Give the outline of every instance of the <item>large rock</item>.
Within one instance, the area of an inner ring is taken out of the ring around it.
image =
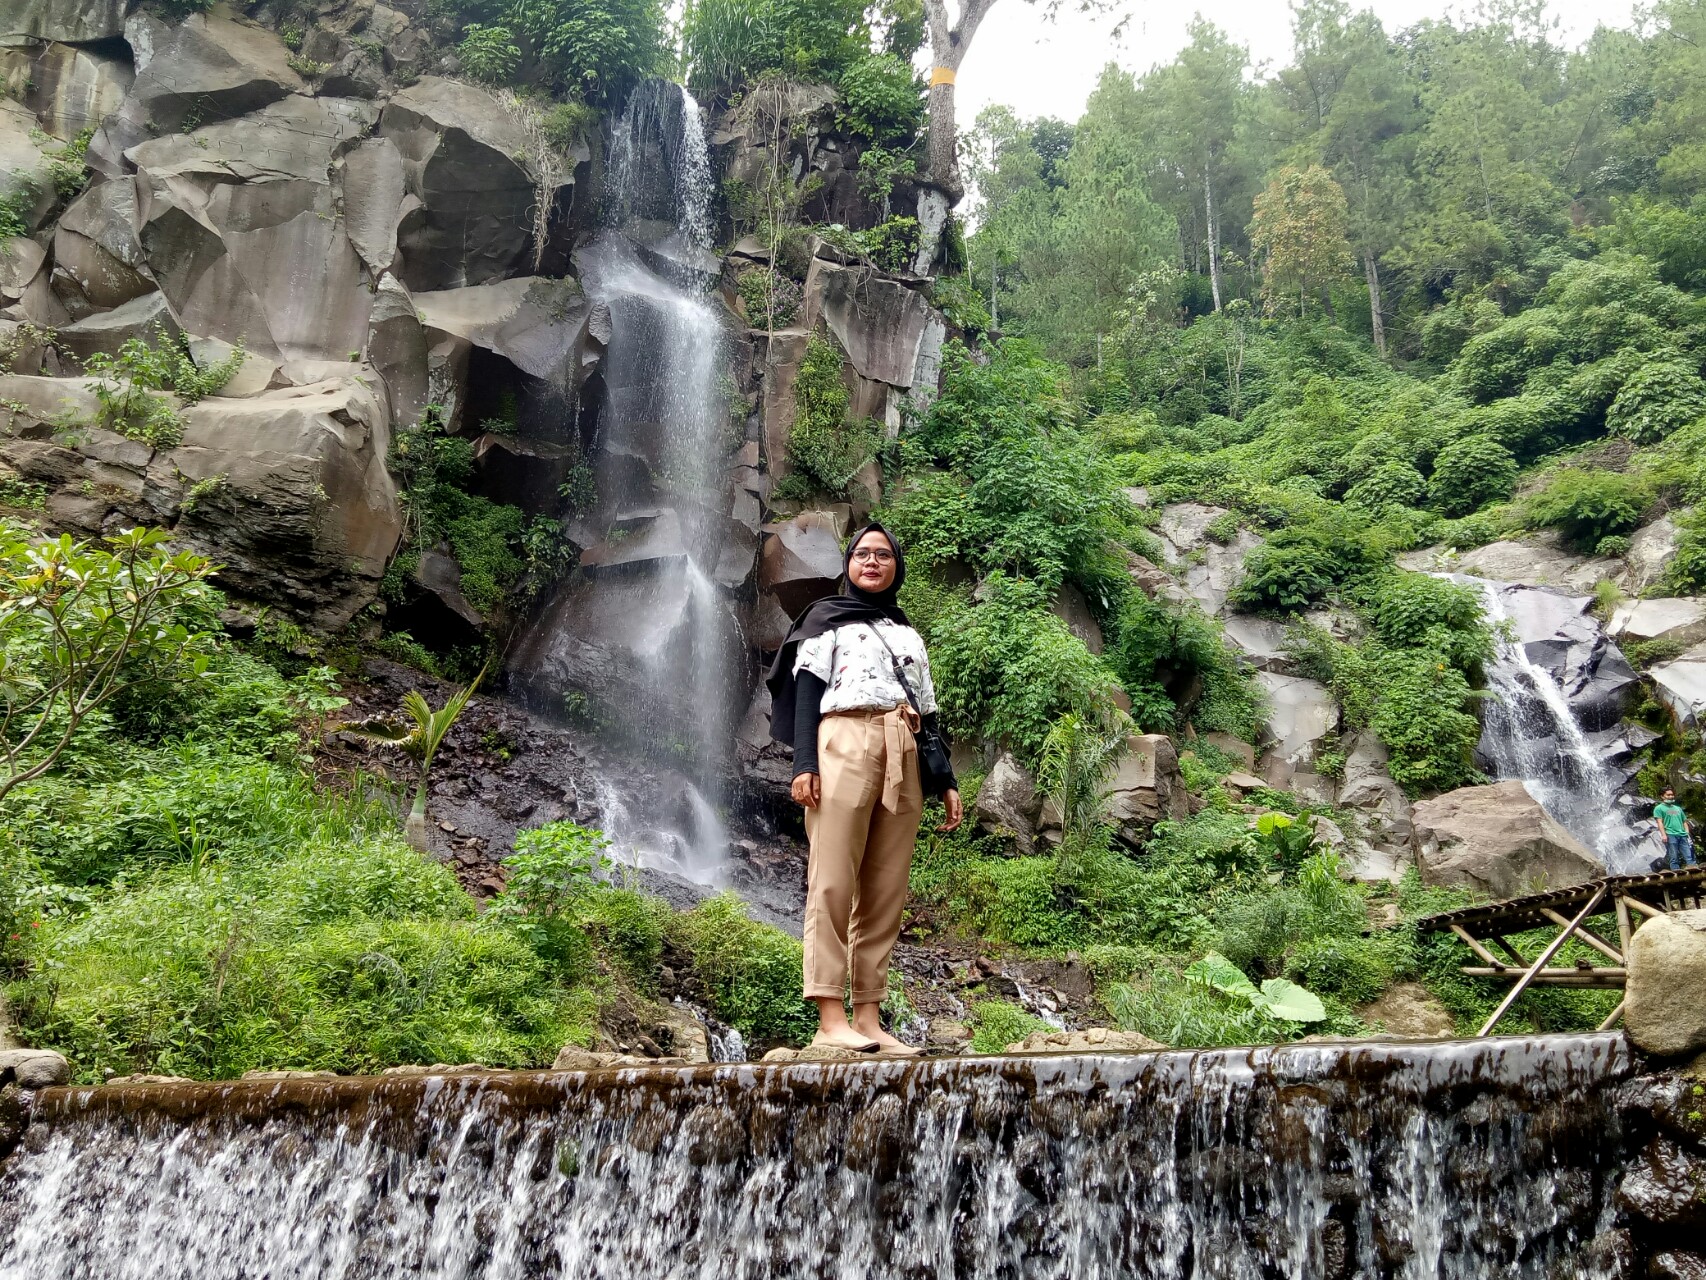
[[[1613,615],[1609,628],[1610,634],[1619,640],[1644,642],[1663,640],[1686,646],[1706,639],[1706,599],[1682,597],[1630,601],[1618,606]]]
[[[1635,933],[1629,945],[1627,990],[1624,1008],[1624,1025],[1631,1039],[1643,1051],[1668,1058],[1706,1052],[1706,910],[1690,910],[1646,920]]]
[[[25,1089],[37,1089],[66,1084],[70,1077],[69,1063],[61,1054],[48,1050],[22,1048],[18,1049],[0,1050],[0,1087],[12,1082]]]
[[[1507,781],[1459,789],[1412,805],[1413,847],[1425,883],[1466,887],[1496,899],[1574,885],[1605,874],[1605,869],[1588,849],[1556,821],[1529,794],[1521,782]]]
[[[1676,552],[1679,531],[1673,519],[1668,514],[1631,534],[1629,547],[1623,558],[1623,570],[1617,579],[1618,585],[1629,594],[1638,596],[1661,583],[1668,572],[1670,561]]]
[[[43,40],[74,42],[91,42],[115,38],[124,34],[127,0],[8,0],[0,14],[0,43],[10,43],[13,37],[32,37]]]
[[[579,386],[595,367],[610,336],[608,311],[588,300],[576,281],[524,277],[490,284],[413,294],[413,300],[431,345],[446,337],[492,353],[527,375],[561,389]]]
[[[26,225],[32,230],[39,225],[51,210],[54,198],[52,188],[41,172],[48,140],[40,131],[34,114],[21,104],[0,96],[0,198],[17,200]]]
[[[1004,1052],[1010,1054],[1123,1053],[1144,1053],[1165,1051],[1169,1046],[1138,1033],[1099,1027],[1092,1027],[1075,1031],[1040,1031],[1032,1033],[1021,1040],[1005,1046]]]
[[[855,387],[855,413],[883,418],[892,435],[900,427],[902,406],[909,401],[920,408],[935,388],[946,331],[943,321],[918,292],[863,266],[840,265],[823,257],[813,257],[804,287],[803,324],[809,328],[821,319],[846,353],[856,381],[868,385]]]
[[[1313,773],[1319,742],[1337,729],[1341,711],[1329,688],[1315,680],[1258,670],[1255,677],[1265,696],[1268,711],[1259,736],[1261,774],[1271,785],[1282,790],[1290,787],[1297,773]]]
[[[1058,591],[1051,611],[1064,622],[1071,633],[1083,642],[1091,654],[1102,654],[1104,647],[1104,638],[1100,627],[1082,590],[1072,583],[1064,583]]]
[[[1706,713],[1706,641],[1692,647],[1673,659],[1649,668],[1646,674],[1658,698],[1668,709],[1678,724],[1686,728],[1698,727]]]
[[[1591,611],[1592,598],[1519,582],[1485,583],[1489,604],[1489,622],[1507,627],[1512,641],[1521,645],[1527,660],[1547,674],[1562,689],[1575,719],[1590,733],[1612,728],[1620,721],[1638,685],[1638,677]]]
[[[1622,565],[1615,559],[1579,555],[1562,548],[1555,537],[1542,535],[1520,541],[1504,540],[1469,550],[1447,560],[1442,558],[1443,547],[1432,547],[1400,555],[1400,566],[1428,573],[1444,569],[1496,581],[1555,588],[1576,595],[1590,594],[1599,580],[1615,578]]]
[[[767,685],[761,679],[754,690],[747,709],[736,729],[736,757],[742,779],[749,784],[778,798],[788,795],[793,775],[792,751],[773,739],[770,731],[771,699]]]
[[[108,310],[157,290],[137,235],[140,223],[135,181],[128,178],[94,183],[64,210],[54,228],[52,289],[74,320],[95,311]]]
[[[208,399],[185,410],[184,443],[170,454],[169,463],[200,496],[178,525],[179,537],[224,564],[220,579],[251,598],[284,602],[326,628],[340,627],[375,598],[378,581],[403,532],[395,487],[385,465],[391,432],[382,398],[359,377],[239,399]]]
[[[1362,817],[1367,833],[1377,847],[1404,853],[1401,862],[1407,866],[1412,834],[1410,802],[1400,786],[1391,778],[1387,766],[1389,755],[1387,749],[1373,733],[1365,730],[1349,736],[1345,741],[1345,766],[1335,799],[1340,807],[1358,812]]]
[[[1180,820],[1189,815],[1189,795],[1180,772],[1176,750],[1169,737],[1159,734],[1132,736],[1108,786],[1108,816],[1116,824],[1118,837],[1135,848],[1148,841],[1156,823],[1165,820]]]
[[[1035,850],[1036,822],[1040,800],[1034,778],[1008,751],[1003,751],[987,773],[977,793],[972,816],[976,826],[990,834],[1011,840],[1018,853],[1029,854]]]
[[[1224,619],[1224,636],[1252,669],[1288,675],[1295,674],[1295,664],[1284,646],[1289,627],[1283,622],[1270,618],[1234,613]]]
[[[1163,509],[1158,531],[1165,558],[1181,569],[1184,588],[1210,616],[1221,616],[1225,611],[1226,600],[1241,579],[1245,556],[1262,543],[1257,536],[1241,526],[1225,544],[1209,536],[1209,525],[1227,513],[1225,509],[1200,503],[1188,502],[1171,505]]]
[[[379,125],[381,135],[393,142],[402,158],[408,193],[416,202],[404,216],[397,238],[403,255],[402,279],[412,290],[429,291],[484,284],[530,268],[534,262],[536,202],[549,209],[559,199],[559,187],[542,190],[529,166],[530,138],[521,121],[490,92],[468,83],[430,76],[396,94],[386,106]]]
[[[67,143],[86,129],[92,129],[120,106],[135,76],[129,59],[54,41],[32,46],[0,48],[0,81],[7,81],[17,97],[36,114],[44,133]]]
[[[829,512],[807,511],[766,528],[761,554],[760,589],[772,594],[785,612],[794,618],[814,601],[835,592],[842,572],[842,553],[834,517]]]
[[[163,295],[157,292],[143,295],[108,311],[97,312],[58,330],[57,346],[72,359],[74,368],[81,368],[94,353],[116,355],[125,342],[136,339],[153,342],[175,340],[180,332]]]

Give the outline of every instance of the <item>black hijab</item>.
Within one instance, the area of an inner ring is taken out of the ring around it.
[[[897,593],[905,579],[904,559],[897,539],[877,522],[869,523],[854,534],[845,550],[840,594],[822,599],[808,606],[792,624],[765,678],[771,697],[771,738],[784,745],[793,746],[797,683],[794,667],[799,644],[844,625],[886,619],[902,625],[911,625],[897,601]],[[894,552],[896,574],[890,586],[880,593],[867,592],[853,585],[850,570],[852,552],[871,531],[882,534]]]

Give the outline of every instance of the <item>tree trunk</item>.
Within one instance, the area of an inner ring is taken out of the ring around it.
[[[992,333],[999,332],[998,303],[998,263],[992,255],[991,271],[990,316],[991,320],[990,327]]]
[[[957,125],[955,111],[955,80],[977,29],[996,0],[961,0],[959,21],[950,25],[946,0],[925,0],[924,6],[933,62],[927,101],[926,164],[918,195],[919,249],[913,265],[916,272],[923,275],[935,259],[946,224],[945,215],[966,194],[957,158]]]
[[[1372,338],[1378,352],[1384,358],[1386,354],[1386,345],[1380,295],[1380,284],[1376,262],[1372,251],[1364,251],[1364,271],[1369,295]]]
[[[1217,314],[1222,309],[1222,296],[1218,250],[1218,227],[1214,205],[1209,171],[1205,165],[1203,182],[1204,186],[1205,212],[1213,305],[1214,310]]]
[[[405,821],[404,828],[405,839],[410,846],[423,853],[430,852],[427,817],[427,785],[424,775],[417,789],[411,810]]]

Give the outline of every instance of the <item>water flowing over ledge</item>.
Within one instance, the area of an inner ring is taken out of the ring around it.
[[[1151,1054],[272,1081],[44,1090],[23,1148],[0,1168],[0,1280],[75,1276],[271,1280],[869,1276],[1050,1277],[1550,1277],[1606,1222],[1616,1170],[1612,1092],[1635,1066],[1619,1035],[1452,1042],[1323,1044]]]

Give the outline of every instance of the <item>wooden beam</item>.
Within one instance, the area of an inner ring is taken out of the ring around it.
[[[1617,1005],[1601,1024],[1597,1027],[1598,1031],[1603,1032],[1611,1029],[1622,1016],[1626,1001],[1620,1001]]]
[[[1497,969],[1503,969],[1507,967],[1500,961],[1477,940],[1470,935],[1461,925],[1453,924],[1450,929],[1458,937],[1479,957]]]
[[[1628,903],[1629,899],[1626,894],[1618,894],[1615,901],[1616,914],[1620,940],[1621,950],[1627,955],[1633,933],[1633,926],[1630,916]]]
[[[1585,924],[1575,929],[1575,935],[1583,942],[1609,958],[1618,965],[1624,964],[1624,955],[1606,943],[1586,928]],[[1568,926],[1570,920],[1551,908],[1541,908],[1542,914],[1558,924]]]
[[[1526,969],[1530,962],[1517,951],[1509,941],[1501,934],[1491,936],[1494,943],[1517,963],[1517,967]]]
[[[1577,926],[1593,913],[1606,892],[1606,887],[1601,884],[1580,911],[1547,947],[1526,974],[1517,980],[1510,991],[1477,1033],[1478,1037],[1487,1036],[1534,978],[1548,964]]]
[[[1538,985],[1591,986],[1623,986],[1626,982],[1627,970],[1621,967],[1581,968],[1552,967],[1539,971],[1531,980]],[[1505,980],[1516,980],[1526,972],[1503,966],[1496,968],[1481,966],[1461,966],[1460,971],[1464,976]]]
[[[1658,918],[1667,915],[1665,911],[1653,906],[1634,896],[1629,896],[1624,899],[1628,906],[1651,918]]]

